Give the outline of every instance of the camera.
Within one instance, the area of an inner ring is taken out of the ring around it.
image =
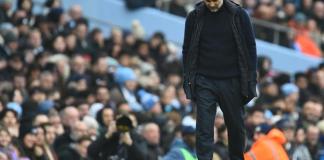
[[[132,130],[133,128],[132,122],[130,118],[126,115],[121,115],[121,116],[117,118],[116,123],[117,132],[122,133],[128,132]]]

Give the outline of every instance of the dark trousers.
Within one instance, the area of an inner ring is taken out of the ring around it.
[[[216,112],[217,102],[223,112],[225,123],[227,127],[229,143],[229,152],[231,160],[243,160],[243,154],[245,147],[245,130],[243,117],[244,115],[243,101],[242,97],[240,93],[240,83],[239,78],[221,79],[215,79],[203,76],[198,74],[196,78],[196,91],[197,117],[196,145],[198,160],[211,160],[213,153],[214,131],[214,123]]]

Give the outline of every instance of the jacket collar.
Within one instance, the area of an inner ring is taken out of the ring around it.
[[[233,0],[224,0],[223,5],[229,10],[231,14],[235,15],[237,11],[238,11],[240,6],[232,1]],[[206,4],[202,1],[198,2],[195,6],[196,11],[199,13],[202,13],[208,8],[204,5]]]

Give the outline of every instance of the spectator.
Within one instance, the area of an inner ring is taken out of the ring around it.
[[[128,115],[122,115],[117,118],[115,126],[111,126],[108,130],[105,135],[99,138],[90,145],[88,149],[89,156],[93,159],[99,159],[97,160],[108,159],[123,159],[130,160],[128,159],[140,160],[145,159],[145,152],[142,151],[145,149],[145,144],[143,140],[134,132],[133,127],[134,127]]]
[[[83,159],[81,160],[91,160],[88,157],[87,149],[91,143],[92,142],[90,138],[86,137],[81,137],[79,140],[71,145],[59,155],[59,159],[62,160]]]
[[[12,144],[12,138],[8,130],[2,126],[0,126],[0,140],[1,138],[0,143],[1,141],[0,146],[0,151],[8,155],[9,158],[7,159],[17,160],[19,159],[18,154],[16,151],[16,150]]]
[[[320,1],[315,1],[313,7],[313,12],[314,16],[313,14],[315,20],[317,23],[321,31],[323,31],[324,29],[324,21],[323,23],[324,17],[324,2]]]
[[[300,105],[304,103],[305,103],[305,102],[310,96],[310,92],[308,90],[309,85],[307,84],[309,83],[307,77],[307,75],[303,73],[299,72],[294,75],[295,84],[299,89],[299,91],[300,95],[298,104]]]
[[[310,154],[307,148],[304,143],[305,143],[305,136],[306,138],[305,132],[303,128],[299,128],[298,130],[297,128],[296,135],[296,142],[295,151],[294,151],[292,156],[291,156],[293,160],[303,159],[304,160],[310,160],[312,159]]]
[[[306,134],[306,145],[309,151],[312,158],[313,159],[318,159],[320,155],[321,144],[319,142],[318,144],[319,136],[319,132],[320,132],[318,127],[313,125],[311,125],[307,127]]]
[[[37,126],[34,128],[36,133],[35,134],[35,143],[34,150],[35,154],[37,157],[41,157],[43,159],[57,159],[56,156],[56,155],[53,149],[48,143],[46,137],[46,131],[44,127],[40,126]]]
[[[97,112],[96,119],[100,126],[99,129],[99,135],[102,136],[105,132],[106,134],[107,130],[112,123],[114,123],[114,117],[115,113],[113,109],[105,107],[106,108],[103,108]]]
[[[216,132],[217,137],[215,138],[216,142],[214,144],[214,155],[218,156],[220,159],[224,160],[228,160],[230,159],[228,155],[228,149],[227,151],[228,143],[228,135],[227,130],[225,124],[224,124],[220,127],[215,129],[217,129],[217,130],[213,132]]]
[[[159,127],[157,124],[153,123],[148,123],[144,125],[143,129],[142,134],[147,143],[147,155],[146,159],[151,160],[157,160],[162,158],[163,153],[162,149],[159,145],[160,141],[160,132]]]
[[[283,94],[285,97],[285,101],[286,109],[285,107],[284,111],[288,117],[293,119],[296,120],[297,120],[299,115],[297,109],[297,104],[299,96],[299,91],[297,86],[291,83],[287,83],[281,86],[281,90]]]
[[[264,110],[260,107],[252,107],[248,112],[247,118],[245,122],[246,122],[247,137],[250,139],[254,138],[253,137],[253,134],[256,126],[257,126],[265,122]]]
[[[312,125],[316,125],[316,124],[320,119],[322,116],[323,108],[322,104],[319,100],[315,99],[309,99],[309,100],[305,102],[303,106],[303,110],[301,114],[300,121],[300,126],[304,128],[308,128],[308,126]]]
[[[3,127],[6,127],[9,132],[11,137],[16,138],[19,136],[19,122],[18,115],[16,111],[11,109],[6,109],[2,111],[0,115],[0,120],[3,125]]]
[[[55,134],[58,136],[63,134],[64,132],[64,128],[62,123],[61,122],[61,118],[57,112],[56,110],[51,110],[49,114],[48,115],[49,119],[49,123],[52,124],[55,130]]]
[[[282,146],[286,141],[286,139],[283,133],[279,130],[275,128],[271,130],[267,134],[260,137],[257,140],[253,145],[250,151],[244,154],[244,158],[248,160],[251,159],[257,158],[258,159],[274,159],[279,158],[277,159],[287,160],[289,159],[287,154]]]
[[[179,160],[192,159],[196,159],[195,146],[196,142],[195,141],[195,126],[191,125],[183,125],[182,128],[182,137],[183,141],[182,144],[177,147],[172,148],[163,158],[165,160],[171,160],[175,159]]]
[[[62,135],[58,137],[57,138],[54,143],[54,148],[57,153],[60,154],[60,152],[64,151],[70,144],[77,141],[80,137],[85,136],[89,136],[88,134],[88,130],[87,126],[84,122],[78,121],[71,126],[71,131],[69,132],[67,132]]]
[[[133,111],[139,112],[137,111],[142,111],[143,109],[140,103],[137,99],[137,86],[138,88],[137,78],[134,72],[131,68],[118,68],[115,73],[115,80],[118,84],[118,87],[113,89],[111,92],[112,92],[112,98],[116,100],[118,102],[116,103],[123,101],[121,100],[126,100]]]
[[[90,137],[93,141],[94,140],[96,139],[98,134],[97,132],[99,128],[99,125],[95,118],[94,118],[90,116],[86,116],[83,118],[83,122],[86,124],[87,128],[87,133],[86,135]]]
[[[80,118],[79,111],[75,108],[71,106],[66,107],[62,112],[61,110],[61,115],[60,117],[65,130],[68,132],[70,128],[72,128],[74,124],[80,120]]]
[[[48,123],[45,123],[40,126],[43,128],[43,129],[45,133],[45,140],[48,146],[51,147],[51,150],[54,150],[52,149],[54,142],[57,136],[55,132],[55,129],[52,124]]]

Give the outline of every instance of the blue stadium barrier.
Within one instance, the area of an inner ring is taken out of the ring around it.
[[[104,33],[108,34],[112,26],[107,26],[109,23],[127,29],[131,29],[131,22],[135,19],[139,20],[143,26],[146,32],[146,37],[157,31],[160,31],[165,33],[167,39],[180,46],[182,45],[184,28],[185,19],[181,17],[176,16],[154,9],[146,7],[147,8],[140,9],[133,11],[128,10],[122,0],[65,0],[61,2],[64,4],[65,9],[67,9],[74,4],[80,4],[83,8],[85,15],[90,18],[94,18],[100,21],[98,21],[91,21],[91,27],[97,26],[103,29]],[[291,49],[272,44],[261,40],[257,40],[257,46],[258,54],[270,57],[273,61],[273,67],[278,70],[291,73],[299,71],[304,71],[309,68],[317,66],[322,60],[303,55]],[[107,22],[106,25],[99,22]]]

